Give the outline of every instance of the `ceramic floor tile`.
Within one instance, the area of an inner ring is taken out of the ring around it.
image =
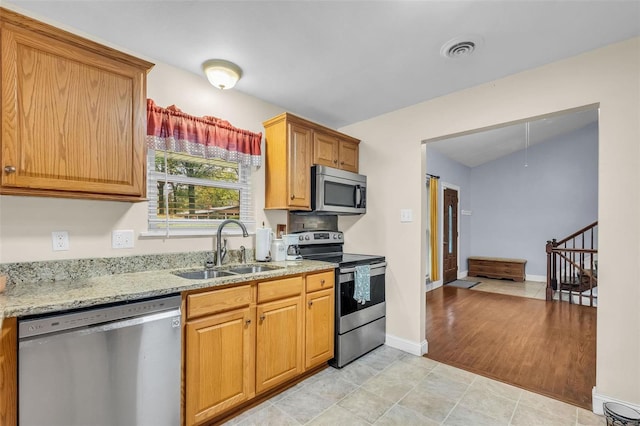
[[[516,426],[574,426],[576,423],[576,416],[572,419],[570,418],[554,416],[553,414],[520,404],[518,404],[511,421],[511,425]]]
[[[453,367],[443,364],[439,363],[431,372],[440,374],[448,377],[452,379],[463,383],[470,384],[479,376],[475,374]]]
[[[407,394],[403,399],[398,402],[399,405],[413,410],[419,413],[423,416],[438,422],[442,422],[449,414],[456,404],[455,400],[449,399],[439,395],[431,393],[418,389],[414,389]]]
[[[432,371],[426,368],[422,368],[408,363],[403,362],[403,360],[397,360],[397,361],[388,366],[381,374],[396,377],[414,385],[416,384],[425,377]]]
[[[340,378],[347,381],[359,386],[380,372],[358,361],[356,361],[344,367],[340,371]]]
[[[606,424],[606,420],[604,416],[598,415],[590,411],[580,408],[578,408],[577,413],[577,426],[600,426]]]
[[[464,407],[498,419],[504,422],[505,420],[507,423],[512,416],[516,405],[516,401],[498,396],[482,390],[476,389],[469,389],[458,403]]]
[[[290,416],[272,404],[266,407],[250,416],[238,424],[238,426],[296,426],[301,424]]]
[[[410,383],[393,375],[384,372],[365,382],[362,386],[362,388],[372,393],[391,401],[397,401],[404,397],[415,385],[415,383]]]
[[[439,363],[433,360],[422,356],[418,356],[407,354],[406,356],[399,359],[399,361],[407,364],[412,365],[418,368],[425,369],[429,371],[433,370]]]
[[[457,381],[448,376],[440,374],[437,371],[433,371],[417,384],[416,389],[422,390],[451,399],[456,401],[460,399],[470,385],[462,382]]]
[[[516,401],[518,401],[523,392],[523,390],[519,388],[494,380],[480,376],[471,385],[470,389],[478,389],[482,391],[490,392],[493,394]]]
[[[334,404],[334,401],[325,398],[319,395],[309,392],[305,389],[301,389],[301,390],[273,404],[303,425],[316,417],[332,405]]]
[[[472,410],[458,404],[451,412],[444,422],[443,425],[454,426],[507,426],[510,422],[507,420],[500,420],[483,413]]]
[[[338,405],[348,410],[354,414],[370,423],[374,423],[395,403],[384,399],[363,389],[359,389],[349,395],[339,402]]]
[[[386,368],[391,364],[403,356],[403,352],[393,348],[383,345],[359,359],[363,364],[378,371],[384,370]]]
[[[436,426],[440,424],[439,422],[429,419],[410,409],[399,405],[394,405],[391,409],[386,412],[383,416],[374,423],[374,426]]]
[[[577,411],[577,407],[542,395],[527,391],[524,390],[519,401],[519,405],[525,405],[528,407],[543,411],[554,416],[572,420],[575,422]]]
[[[358,426],[369,426],[370,424],[349,411],[337,405],[334,405],[310,422],[309,425],[316,426],[335,426],[339,425]]]
[[[271,399],[262,403],[243,412],[239,415],[228,421],[223,424],[226,426],[231,426],[240,424],[240,423],[256,413],[271,406],[272,404]]]
[[[337,402],[356,389],[358,386],[350,382],[343,380],[338,377],[326,377],[308,385],[303,388],[304,391],[316,394],[321,396],[328,400],[332,401],[333,403]]]

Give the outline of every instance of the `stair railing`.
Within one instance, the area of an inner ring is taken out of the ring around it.
[[[568,295],[568,301],[573,304],[576,297],[580,305],[585,299],[589,299],[589,306],[594,306],[597,298],[592,290],[597,287],[597,221],[558,241],[554,239],[546,242],[547,264],[547,277],[546,300],[552,300],[557,293],[559,301]]]

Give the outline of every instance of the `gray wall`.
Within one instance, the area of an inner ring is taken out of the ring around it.
[[[473,213],[471,220],[470,255],[521,258],[527,259],[526,271],[527,275],[546,275],[545,242],[553,238],[560,239],[597,220],[598,178],[598,124],[592,124],[566,135],[529,147],[528,153],[528,166],[524,168],[524,153],[521,151],[471,169],[471,206]]]

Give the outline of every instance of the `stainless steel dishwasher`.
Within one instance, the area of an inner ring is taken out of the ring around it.
[[[45,425],[76,426],[180,425],[180,373],[181,357],[180,296],[167,297],[20,320],[18,328],[19,347],[18,352],[18,422],[20,426],[41,426]]]

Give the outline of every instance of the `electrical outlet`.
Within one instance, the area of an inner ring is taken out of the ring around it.
[[[133,248],[134,246],[134,230],[114,230],[112,233],[112,248],[116,249]]]
[[[53,231],[52,234],[52,247],[53,251],[64,251],[69,250],[69,237],[67,231]]]
[[[401,209],[400,213],[400,221],[404,223],[413,221],[412,213],[412,209]]]

